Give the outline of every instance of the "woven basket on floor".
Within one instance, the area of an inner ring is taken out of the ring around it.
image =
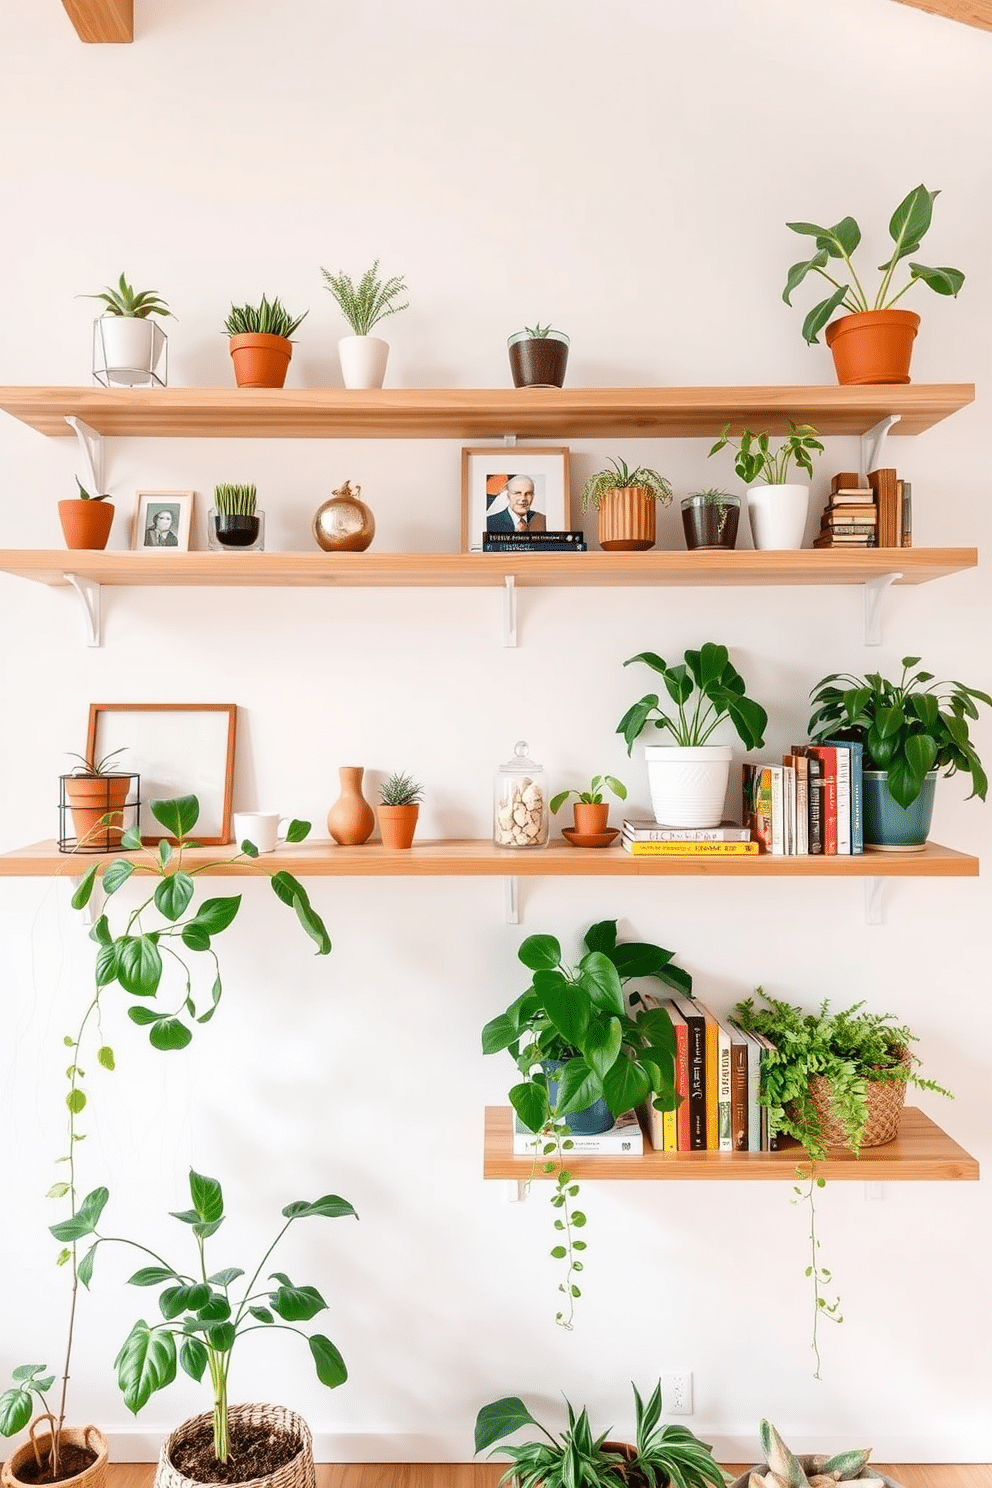
[[[61,1437],[62,1444],[89,1448],[97,1453],[95,1461],[80,1473],[62,1481],[61,1488],[104,1488],[107,1473],[108,1441],[96,1426],[88,1425],[82,1428],[62,1428]],[[29,1461],[35,1461],[35,1446],[42,1459],[46,1458],[50,1450],[55,1418],[50,1415],[40,1415],[30,1423],[30,1440],[15,1450],[0,1471],[0,1480],[4,1488],[22,1488],[23,1481],[18,1475],[19,1469]],[[36,1429],[42,1420],[52,1423],[44,1436],[36,1436]]]
[[[867,1120],[860,1147],[874,1147],[883,1145],[896,1137],[905,1100],[907,1084],[905,1078],[891,1081],[866,1081]],[[809,1083],[810,1096],[823,1130],[823,1139],[828,1146],[851,1147],[846,1124],[835,1116],[832,1107],[833,1084],[826,1076],[811,1076]],[[900,1046],[892,1052],[898,1056],[898,1062],[908,1070],[912,1065],[908,1050]]]
[[[315,1474],[311,1433],[304,1419],[289,1408],[267,1404],[243,1404],[230,1406],[228,1412],[231,1437],[235,1437],[239,1423],[263,1425],[284,1433],[299,1436],[301,1449],[292,1460],[276,1472],[244,1480],[255,1488],[315,1488]],[[199,1488],[198,1480],[187,1477],[173,1466],[170,1455],[190,1431],[204,1422],[212,1428],[213,1414],[209,1412],[184,1422],[166,1439],[161,1451],[155,1477],[155,1488]]]

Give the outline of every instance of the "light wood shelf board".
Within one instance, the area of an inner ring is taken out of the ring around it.
[[[892,572],[900,573],[899,584],[921,584],[978,566],[977,548],[894,549],[767,551],[689,552],[472,554],[275,552],[243,553],[149,551],[121,551],[0,549],[0,572],[56,587],[68,586],[68,573],[105,586],[263,587],[501,587],[510,574],[518,587],[629,587],[636,586],[697,587],[734,585],[744,587],[861,585]]]
[[[992,30],[992,0],[899,0],[904,4],[950,20],[981,29]]]
[[[129,43],[133,41],[133,0],[62,0],[63,5],[80,39],[88,43]]]
[[[183,856],[187,866],[205,869],[211,876],[250,877],[281,868],[301,877],[447,877],[677,877],[692,876],[766,879],[784,877],[855,879],[859,878],[978,877],[979,859],[932,842],[920,853],[798,857],[777,856],[701,858],[636,858],[622,849],[580,850],[557,838],[543,850],[515,850],[495,847],[487,838],[417,842],[408,850],[384,848],[379,842],[343,848],[326,838],[294,845],[282,844],[261,859],[233,861],[235,846],[188,849]],[[75,854],[59,852],[54,839],[0,853],[0,877],[79,877],[96,862],[100,873],[118,856],[142,863],[141,853]]]
[[[727,422],[736,433],[749,426],[785,435],[791,419],[812,424],[822,435],[861,434],[892,413],[900,416],[894,435],[917,435],[974,401],[974,384],[956,384],[852,387],[802,386],[687,388],[445,389],[306,389],[34,387],[0,387],[0,408],[48,436],[71,437],[66,415],[78,417],[104,436],[498,439],[507,434],[537,438],[714,437]]]
[[[890,1180],[975,1181],[979,1178],[979,1163],[916,1107],[905,1107],[897,1139],[880,1147],[863,1149],[857,1158],[842,1149],[831,1148],[826,1159],[816,1162],[817,1175],[830,1180],[886,1181]],[[807,1177],[810,1163],[801,1147],[787,1138],[784,1149],[774,1153],[656,1152],[646,1144],[642,1156],[590,1156],[568,1153],[567,1166],[577,1179],[714,1181],[793,1180],[798,1170]],[[531,1158],[512,1154],[511,1107],[487,1107],[485,1115],[485,1151],[483,1176],[488,1179],[545,1180],[545,1176]]]
[[[454,1463],[315,1463],[317,1488],[495,1488],[507,1465],[505,1461]],[[992,1488],[992,1466],[984,1464],[899,1464],[873,1462],[872,1466],[907,1488]],[[155,1464],[110,1462],[107,1470],[110,1488],[151,1488],[155,1472]],[[723,1463],[727,1471],[736,1476],[753,1464]]]

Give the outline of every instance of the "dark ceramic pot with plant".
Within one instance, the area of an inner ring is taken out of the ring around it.
[[[918,669],[921,657],[903,657],[901,679],[893,682],[874,672],[858,678],[849,674],[831,674],[820,681],[810,693],[814,709],[808,725],[810,738],[819,743],[833,738],[863,743],[864,847],[889,851],[918,851],[924,849],[930,828],[936,778],[961,772],[971,778],[972,789],[968,798],[987,799],[988,778],[970,738],[969,721],[978,719],[978,704],[992,706],[991,695],[953,680],[936,681],[933,673]]]
[[[565,378],[570,340],[567,334],[551,327],[538,324],[512,334],[507,341],[512,380],[515,387],[563,387]]]
[[[736,495],[714,488],[685,496],[681,502],[681,516],[687,550],[734,549],[737,537],[740,511],[740,498]]]
[[[212,546],[236,550],[256,549],[262,545],[264,514],[257,509],[257,490],[254,484],[238,484],[222,483],[214,487],[214,505],[208,516]]]

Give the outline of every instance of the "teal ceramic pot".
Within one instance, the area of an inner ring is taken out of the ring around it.
[[[891,795],[885,772],[865,770],[863,778],[863,827],[865,847],[876,851],[910,852],[923,850],[930,831],[937,771],[932,771],[924,778],[919,795],[906,809],[900,806]]]
[[[569,1130],[578,1135],[591,1135],[608,1131],[614,1124],[614,1118],[605,1099],[601,1098],[588,1107],[576,1112],[566,1115],[563,1119]],[[549,1098],[552,1106],[556,1103],[558,1091],[558,1081],[553,1078],[554,1073],[562,1069],[563,1061],[553,1060],[544,1060],[541,1067],[548,1076]]]

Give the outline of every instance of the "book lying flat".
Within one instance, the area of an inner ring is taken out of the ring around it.
[[[758,843],[753,841],[634,841],[623,835],[621,841],[625,850],[635,856],[682,856],[713,857],[731,855],[757,855],[759,851]]]
[[[623,835],[633,841],[684,842],[708,842],[749,841],[751,835],[750,830],[736,822],[724,821],[718,826],[706,828],[673,827],[657,823],[653,818],[629,817],[623,820]]]
[[[643,1135],[635,1112],[631,1110],[622,1114],[607,1132],[592,1134],[570,1133],[569,1139],[573,1145],[565,1151],[572,1154],[595,1155],[641,1155],[643,1151]],[[513,1150],[514,1155],[531,1155],[536,1152],[540,1155],[549,1139],[532,1132],[524,1125],[518,1114],[514,1113]]]

